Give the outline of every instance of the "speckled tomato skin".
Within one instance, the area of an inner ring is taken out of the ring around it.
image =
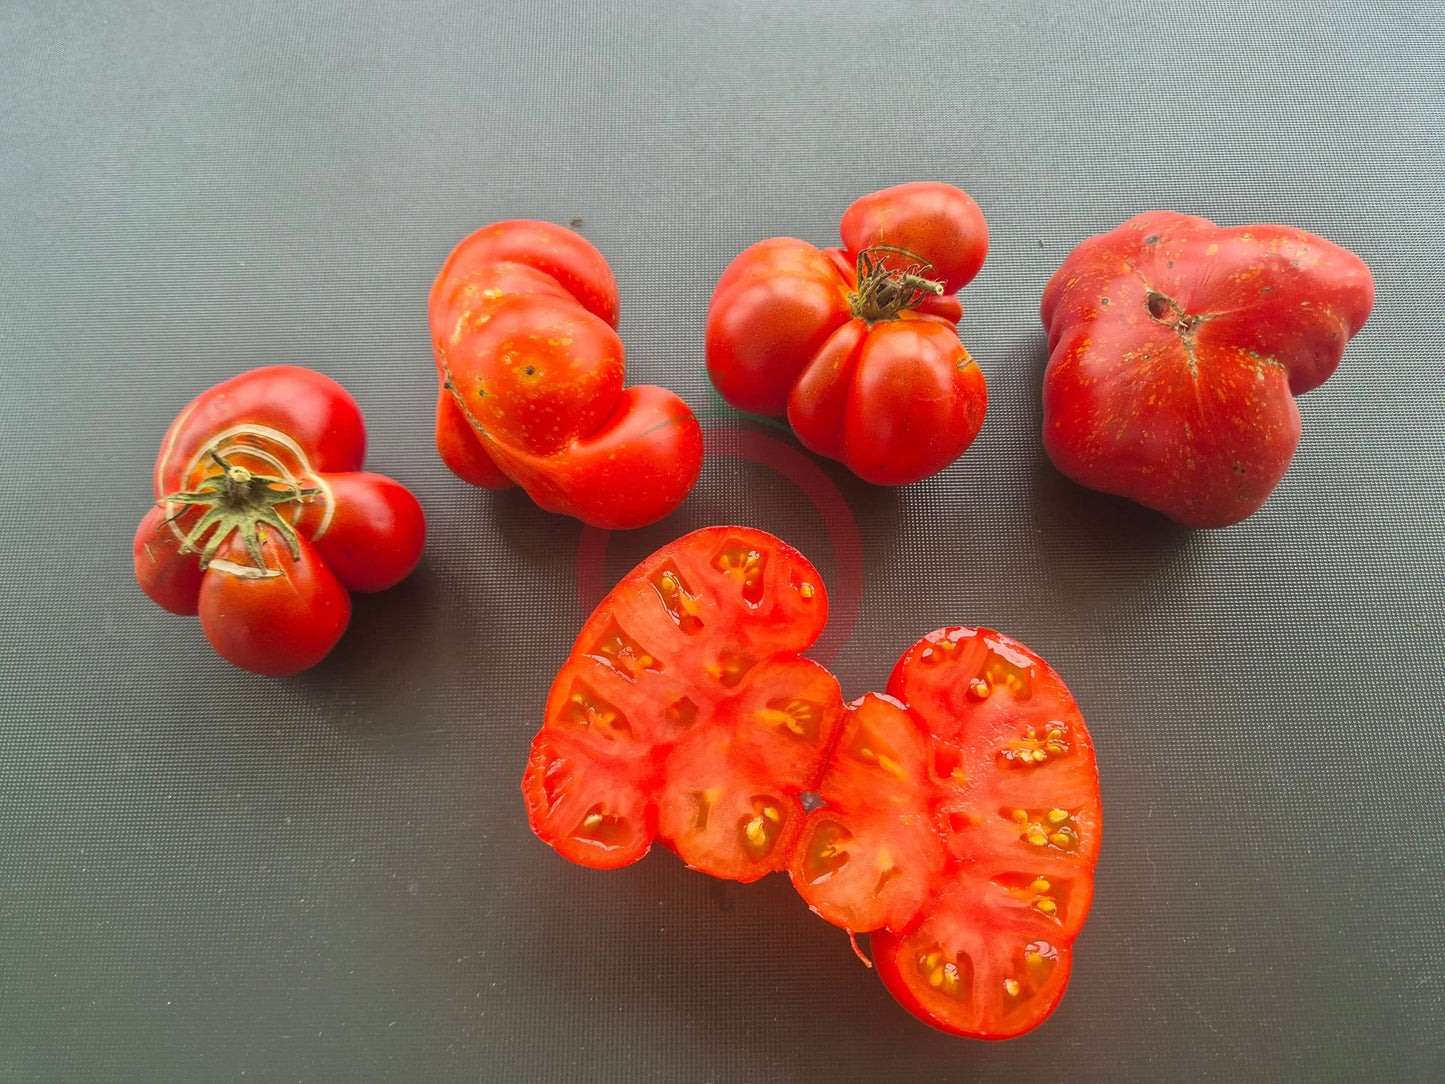
[[[1363,326],[1373,306],[1374,288],[1369,269],[1357,255],[1303,230],[1273,224],[1224,228],[1202,218],[1157,210],[1136,216],[1114,230],[1085,240],[1072,252],[1046,286],[1040,308],[1051,350],[1043,388],[1043,443],[1050,458],[1065,475],[1087,487],[1129,498],[1192,527],[1223,527],[1239,522],[1262,507],[1285,473],[1300,438],[1301,424],[1294,397],[1322,384],[1340,364],[1345,345]]]
[[[637,527],[656,521],[676,508],[696,483],[703,454],[702,432],[691,409],[671,391],[650,385],[624,389],[624,347],[617,333],[619,290],[602,253],[574,231],[543,221],[513,220],[487,225],[463,240],[446,261],[431,291],[428,309],[440,387],[436,426],[437,449],[450,470],[469,484],[496,489],[520,485],[539,506],[608,529]]]

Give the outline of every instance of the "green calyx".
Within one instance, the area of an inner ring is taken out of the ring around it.
[[[942,283],[928,277],[934,267],[915,253],[889,245],[876,245],[859,252],[856,263],[857,287],[849,297],[853,315],[870,323],[897,319],[903,311],[915,308],[930,296],[941,296],[945,290]],[[902,256],[913,262],[900,269],[888,267],[883,257],[888,254]]]
[[[207,567],[225,540],[233,531],[239,533],[249,555],[259,568],[266,568],[261,548],[263,526],[273,528],[285,541],[294,559],[300,556],[299,544],[294,528],[277,512],[277,506],[317,496],[322,491],[315,488],[302,489],[280,478],[255,474],[243,467],[232,464],[213,449],[208,454],[222,470],[203,480],[196,490],[172,493],[157,503],[188,506],[166,521],[164,525],[176,521],[189,507],[201,506],[207,509],[186,536],[178,550],[183,554],[195,552],[206,540],[200,558],[201,568]]]

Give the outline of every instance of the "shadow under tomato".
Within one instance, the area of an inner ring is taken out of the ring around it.
[[[405,754],[421,754],[432,746],[440,705],[436,674],[463,672],[468,660],[458,657],[479,640],[484,610],[446,589],[427,555],[419,566],[406,580],[391,589],[371,594],[353,593],[351,622],[338,645],[318,666],[297,676],[312,698],[325,704],[323,716],[329,724],[372,744]]]
[[[755,1044],[797,1051],[804,1033],[833,1050],[848,1033],[886,1042],[898,1029],[912,1026],[878,979],[853,953],[844,932],[813,916],[782,873],[749,885],[715,879],[688,869],[658,844],[639,864],[616,871],[586,870],[544,853],[537,880],[530,885],[536,916],[528,936],[508,946],[502,967],[510,976],[527,975],[517,994],[555,1020],[609,1019],[628,1032],[652,1031],[684,1044],[692,1038],[705,1047],[707,1034],[721,1027]],[[827,1036],[809,1026],[827,1005]],[[891,1026],[878,1027],[880,1016],[898,1016]]]

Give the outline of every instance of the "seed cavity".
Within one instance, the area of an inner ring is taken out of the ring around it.
[[[603,698],[588,683],[576,678],[572,685],[570,696],[563,706],[560,721],[564,725],[584,727],[610,740],[631,737],[630,723],[622,712]]]
[[[574,834],[578,838],[588,840],[610,850],[626,845],[631,841],[632,833],[625,819],[609,812],[603,804],[596,804],[584,816]]]
[[[1023,730],[1020,738],[1006,743],[1000,749],[998,754],[1001,766],[1016,768],[1034,768],[1046,763],[1051,759],[1062,757],[1069,753],[1068,726],[1060,721],[1051,721],[1043,727],[1029,727]]]
[[[973,980],[973,968],[971,960],[961,953],[951,957],[936,944],[916,957],[916,969],[929,988],[937,993],[955,1000],[964,1001],[970,998]]]
[[[693,827],[695,831],[702,832],[706,830],[709,816],[712,807],[723,792],[721,788],[710,788],[705,790],[693,792],[690,797],[694,804],[694,820]]]
[[[748,605],[755,607],[762,603],[764,588],[763,583],[767,557],[741,540],[733,538],[726,541],[714,558],[712,564],[714,568],[741,583],[741,595]]]
[[[817,826],[809,843],[805,863],[809,883],[813,885],[825,883],[843,869],[851,861],[846,847],[854,838],[851,832],[836,822],[824,821]]]
[[[699,709],[697,704],[688,697],[682,697],[669,706],[664,715],[667,722],[678,729],[684,729],[690,727],[696,719]]]
[[[974,694],[975,686],[981,676],[987,687],[987,694],[1005,688],[1015,700],[1028,700],[1032,694],[1032,679],[1033,663],[1025,657],[990,640],[990,648],[981,673],[970,685],[970,694]]]
[[[725,687],[731,688],[737,685],[756,662],[754,658],[743,653],[727,651],[720,653],[715,663],[708,668],[708,673]]]
[[[906,779],[906,773],[900,764],[898,752],[878,734],[865,726],[860,726],[854,736],[848,750],[851,755],[863,763],[875,766],[896,778]]]
[[[742,826],[744,846],[748,854],[755,859],[764,858],[773,850],[782,828],[783,817],[782,810],[767,796],[753,796],[752,801],[754,812],[752,816],[744,819]]]
[[[622,629],[615,616],[609,622],[587,654],[605,665],[629,681],[634,681],[645,671],[662,673],[664,665]]]
[[[1076,849],[1079,843],[1078,828],[1070,811],[1063,809],[1031,810],[1015,808],[1001,810],[1000,815],[1011,821],[1019,832],[1019,839],[1033,849],[1051,847],[1059,850],[1070,851]]]
[[[764,708],[753,712],[754,719],[766,728],[784,731],[806,742],[816,742],[820,730],[821,704],[802,698],[772,698]]]
[[[650,577],[650,582],[666,612],[677,627],[685,634],[693,635],[701,631],[704,626],[700,616],[701,607],[696,593],[691,590],[673,562],[667,562]]]

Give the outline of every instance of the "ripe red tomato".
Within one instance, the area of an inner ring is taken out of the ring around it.
[[[578,233],[544,222],[520,220],[497,223],[477,231],[457,246],[441,270],[430,296],[429,315],[440,382],[436,435],[439,452],[451,471],[472,484],[495,489],[520,484],[539,506],[606,528],[638,527],[658,520],[678,506],[697,481],[703,452],[701,431],[691,410],[674,393],[651,385],[624,389],[624,349],[617,334],[618,286],[601,254]]]
[[[811,450],[841,461],[866,481],[894,485],[916,481],[944,469],[966,450],[982,426],[987,396],[983,375],[959,340],[955,326],[962,312],[954,294],[980,271],[987,249],[987,227],[977,204],[959,189],[938,182],[917,182],[866,195],[845,211],[840,228],[845,248],[823,250],[791,237],[760,241],[737,257],[718,281],[707,317],[706,342],[707,369],[716,388],[731,405],[751,413],[786,416],[801,442]]]
[[[1050,457],[1063,474],[1088,487],[1130,498],[1189,526],[1221,528],[1257,512],[1282,478],[1300,438],[1300,417],[1293,398],[1322,384],[1338,367],[1347,341],[1364,325],[1374,302],[1371,272],[1357,255],[1304,231],[1275,224],[1222,228],[1205,219],[1161,211],[1145,213],[1078,245],[1044,289],[1041,310],[1051,353],[1043,388],[1043,442]]]
[[[157,504],[142,520],[134,541],[135,574],[143,591],[163,608],[180,615],[199,615],[202,630],[218,653],[236,665],[260,674],[282,676],[314,666],[335,646],[350,619],[350,591],[379,591],[399,583],[418,564],[425,541],[425,515],[409,489],[386,477],[361,471],[365,453],[365,430],[360,410],[349,394],[332,379],[301,367],[273,366],[248,372],[205,391],[181,412],[163,439],[153,478]]]
[[[598,869],[637,861],[657,837],[695,869],[744,882],[784,868],[815,913],[853,932],[870,932],[878,971],[899,1002],[935,1028],[981,1038],[1008,1038],[1033,1028],[1055,1008],[1068,980],[1073,943],[1088,912],[1102,816],[1092,742],[1077,706],[1059,676],[1025,646],[990,630],[951,628],[930,634],[903,655],[884,694],[870,694],[845,707],[835,678],[798,654],[814,642],[826,621],[826,599],[818,572],[798,552],[759,530],[721,526],[692,533],[651,556],[620,583],[588,620],[552,688],[522,784],[534,831],[568,859]]]

